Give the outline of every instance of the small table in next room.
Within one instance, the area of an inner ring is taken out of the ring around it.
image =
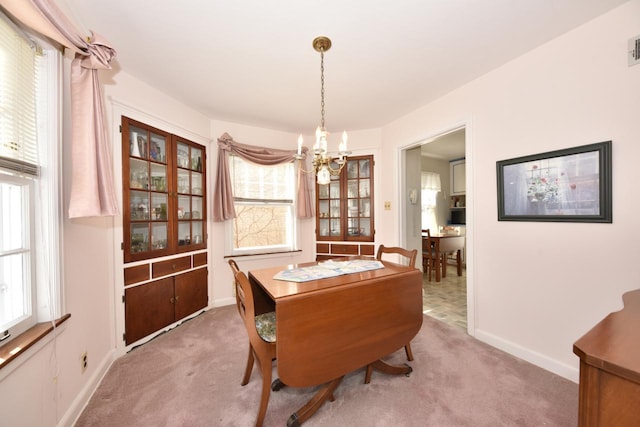
[[[465,247],[465,237],[457,234],[435,233],[430,235],[431,240],[436,254],[436,259],[442,260],[436,264],[436,282],[440,282],[441,277],[446,277],[446,265],[448,253],[456,253],[457,276],[462,276],[462,261],[461,252]],[[426,239],[426,234],[422,236]],[[443,268],[441,269],[441,264]]]

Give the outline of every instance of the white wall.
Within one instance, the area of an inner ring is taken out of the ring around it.
[[[573,380],[578,379],[578,359],[572,352],[573,343],[607,314],[622,307],[621,297],[624,292],[638,287],[640,273],[637,216],[640,206],[634,186],[640,179],[637,163],[640,156],[637,127],[640,109],[640,66],[627,67],[627,40],[640,33],[640,1],[634,0],[533,51],[383,128],[383,167],[397,170],[398,148],[437,134],[462,122],[467,123],[467,189],[473,193],[468,211],[471,263],[468,274],[475,300],[475,336]],[[613,224],[497,222],[496,161],[526,155],[598,142],[613,140]],[[386,239],[397,239],[396,228],[398,211],[390,211],[378,223]],[[383,182],[382,197],[395,201],[396,182]]]
[[[406,150],[404,162],[405,162],[404,178],[406,181],[404,186],[405,190],[401,197],[401,202],[406,212],[405,216],[404,233],[405,239],[401,246],[410,249],[416,249],[420,255],[417,259],[416,264],[416,268],[421,268],[422,260],[422,220],[420,199],[421,185],[421,166],[422,158],[420,145],[416,147]],[[417,201],[414,205],[410,202],[409,192],[412,190],[416,191]],[[382,241],[383,244],[389,245]]]

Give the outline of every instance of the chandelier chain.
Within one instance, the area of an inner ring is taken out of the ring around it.
[[[329,184],[331,180],[331,176],[338,176],[347,162],[347,156],[351,154],[347,149],[347,136],[346,131],[343,133],[337,157],[333,157],[327,153],[327,139],[328,133],[325,127],[325,104],[324,53],[330,49],[331,45],[331,41],[328,37],[320,36],[314,39],[312,44],[314,49],[321,54],[321,122],[316,131],[316,141],[313,147],[313,157],[312,162],[313,170],[307,171],[303,169],[304,161],[306,154],[302,149],[303,139],[301,134],[298,139],[298,150],[295,158],[302,162],[300,166],[301,170],[306,173],[314,173],[317,177],[317,181],[318,185],[325,185]]]
[[[324,84],[324,49],[320,48],[321,60],[321,128],[324,132],[325,128],[325,115]]]

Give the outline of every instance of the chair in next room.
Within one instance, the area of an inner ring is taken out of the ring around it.
[[[432,279],[433,272],[441,266],[437,265],[441,262],[441,258],[436,255],[435,244],[431,237],[429,229],[422,229],[422,257],[423,271],[427,276],[429,281],[433,280]]]

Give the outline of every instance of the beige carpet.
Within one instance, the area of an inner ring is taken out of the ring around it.
[[[385,375],[375,371],[370,385],[363,384],[364,370],[347,375],[335,393],[336,401],[327,403],[304,425],[325,427],[342,426],[474,426],[577,426],[578,385],[479,342],[458,329],[426,316],[421,331],[412,343],[415,360],[410,363],[414,370],[410,377]],[[114,363],[77,422],[75,426],[168,426],[253,426],[257,412],[261,381],[259,370],[255,366],[250,383],[242,388],[240,384],[246,360],[247,342],[246,333],[234,305],[209,311],[125,355]],[[287,418],[313,395],[315,389],[286,388],[272,393],[264,426],[285,426]],[[389,357],[390,362],[405,363],[404,349],[400,350]],[[274,379],[277,374],[274,364]]]

